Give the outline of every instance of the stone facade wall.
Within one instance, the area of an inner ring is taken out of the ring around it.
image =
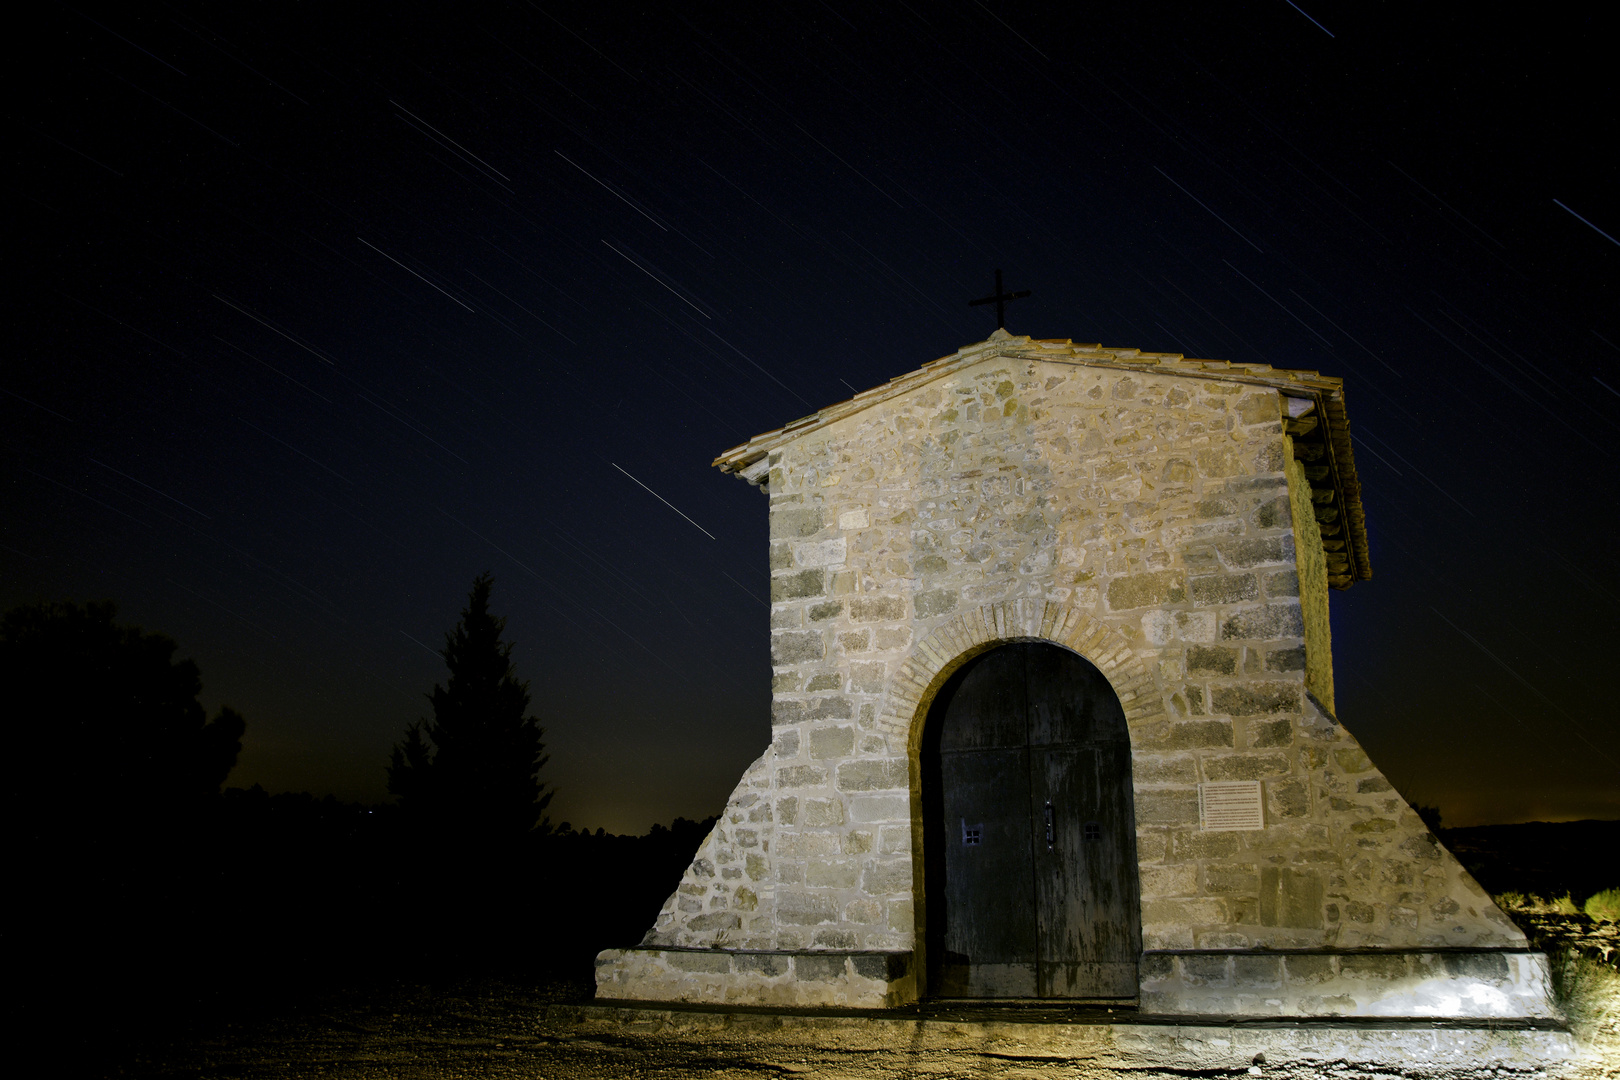
[[[1288,453],[1286,470],[1290,510],[1295,538],[1296,568],[1305,641],[1304,669],[1306,689],[1331,711],[1335,708],[1327,572],[1319,527],[1314,515],[1312,490],[1301,463],[1293,460],[1291,440],[1287,440]]]
[[[1144,944],[1152,952],[1364,946],[1523,946],[1523,938],[1441,847],[1332,715],[1325,578],[1303,473],[1290,485],[1291,454],[1278,389],[1184,375],[995,355],[788,442],[769,458],[773,736],[649,938],[649,944],[780,950],[918,952],[924,919],[917,767],[920,732],[934,691],[968,658],[1007,640],[1046,639],[1072,649],[1102,669],[1121,698],[1131,732]],[[1265,797],[1265,828],[1251,832],[1204,832],[1199,825],[1199,782],[1258,779]],[[756,907],[738,909],[744,887]]]
[[[748,767],[715,826],[700,846],[676,891],[667,900],[641,944],[660,947],[770,949],[775,947],[774,890],[775,879],[770,858],[774,827],[771,793],[771,755],[769,750]]]

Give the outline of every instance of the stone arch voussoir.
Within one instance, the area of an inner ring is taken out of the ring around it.
[[[1008,642],[1042,640],[1067,648],[1094,664],[1105,676],[1119,698],[1129,726],[1165,715],[1163,695],[1150,671],[1122,633],[1078,609],[1054,601],[1031,599],[1007,601],[966,610],[936,627],[916,643],[891,680],[878,726],[888,735],[904,738],[913,759],[919,750],[924,720],[935,693],[961,665],[994,647]]]

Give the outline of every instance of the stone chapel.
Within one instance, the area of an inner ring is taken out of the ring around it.
[[[772,742],[743,778],[640,947],[597,957],[599,998],[786,1006],[892,1007],[925,998],[1113,1000],[1152,1015],[1553,1017],[1546,963],[1397,793],[1335,715],[1328,598],[1372,574],[1341,378],[997,333],[990,338],[727,451],[714,464],[761,489],[768,501],[773,681]]]

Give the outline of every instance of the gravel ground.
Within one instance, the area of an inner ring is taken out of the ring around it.
[[[1486,1067],[1370,1067],[1347,1061],[1295,1068],[1262,1063],[1241,1068],[1207,1068],[1191,1060],[1171,1066],[1110,1064],[983,1048],[861,1045],[849,1037],[793,1038],[729,1031],[672,1035],[609,1025],[546,1022],[548,1005],[588,1002],[592,987],[581,981],[520,982],[486,978],[436,986],[402,983],[332,991],[298,1005],[256,1008],[259,1018],[194,1022],[188,1030],[165,1039],[125,1040],[113,1049],[102,1075],[137,1078],[340,1078],[358,1080],[505,1078],[537,1080],[594,1080],[601,1078],[825,1077],[831,1080],[955,1077],[1055,1078],[1253,1076],[1471,1080],[1518,1075],[1546,1080],[1593,1080],[1620,1076],[1620,1034],[1612,1033],[1582,1061],[1550,1073],[1512,1072]]]

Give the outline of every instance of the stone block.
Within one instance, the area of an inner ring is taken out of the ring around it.
[[[802,822],[805,827],[820,827],[844,825],[844,807],[841,800],[833,799],[818,799],[813,798],[804,800]]]
[[[1196,824],[1199,820],[1199,801],[1196,789],[1139,791],[1135,800],[1136,820],[1139,825],[1161,825]]]
[[[862,506],[841,512],[838,517],[838,528],[848,531],[857,530],[863,530],[869,527],[870,521],[868,510]]]
[[[880,661],[876,662],[855,663],[850,666],[851,690],[856,693],[876,694],[884,691],[888,680],[888,665]]]
[[[801,507],[787,508],[772,508],[769,517],[769,538],[774,539],[795,539],[813,536],[823,528],[823,515],[820,507]]]
[[[1107,594],[1109,609],[1117,611],[1184,602],[1187,597],[1184,571],[1166,570],[1116,578],[1109,583]]]
[[[778,891],[776,897],[776,910],[778,921],[790,925],[816,925],[836,922],[838,917],[837,905],[831,897],[789,889]]]
[[[1267,597],[1296,597],[1300,596],[1298,575],[1293,569],[1265,574],[1264,585]]]
[[[754,974],[766,977],[775,977],[786,975],[790,969],[790,958],[782,954],[770,953],[737,953],[733,961],[737,974]]]
[[[1208,647],[1192,646],[1186,651],[1186,663],[1189,674],[1236,675],[1238,663],[1238,649],[1218,646]]]
[[[825,637],[820,631],[789,631],[776,634],[772,639],[772,663],[776,666],[785,666],[825,658]]]
[[[1408,972],[1408,957],[1403,954],[1384,955],[1363,953],[1342,955],[1338,960],[1341,978],[1371,981],[1403,980]]]
[[[1267,866],[1260,869],[1259,920],[1262,926],[1286,928],[1319,929],[1324,925],[1322,913],[1324,886],[1321,874],[1315,870],[1299,870]]]
[[[857,934],[853,930],[841,929],[822,929],[815,932],[812,938],[812,944],[816,947],[821,948],[847,950],[854,949],[858,944]]]
[[[734,930],[740,928],[741,924],[740,916],[730,911],[718,911],[695,916],[686,921],[687,928],[693,931],[701,932],[717,930]]]
[[[780,767],[776,771],[776,784],[778,788],[799,788],[821,786],[826,783],[828,774],[826,769],[818,766],[802,765]]]
[[[728,953],[709,951],[668,951],[663,954],[664,961],[671,968],[677,971],[712,974],[729,974],[731,969],[731,957]]]
[[[839,954],[818,955],[814,954],[806,954],[793,956],[794,973],[797,979],[804,981],[816,981],[827,982],[841,980],[846,976],[846,961],[844,956]]]
[[[840,632],[837,636],[837,643],[840,650],[847,654],[855,654],[869,651],[871,647],[870,631],[866,630]]]
[[[1252,722],[1250,728],[1250,746],[1258,748],[1288,746],[1293,741],[1293,722],[1286,718],[1257,721]]]
[[[949,613],[957,608],[959,597],[956,590],[942,588],[918,593],[914,600],[917,618],[930,618]]]
[[[846,762],[837,767],[837,786],[840,791],[853,792],[909,788],[909,763],[903,759],[882,759],[878,760],[862,760]]]
[[[1231,965],[1232,957],[1225,955],[1194,955],[1177,956],[1178,965],[1185,983],[1192,986],[1206,986],[1225,987],[1231,985]]]
[[[1245,569],[1267,564],[1290,563],[1294,562],[1294,547],[1292,533],[1267,537],[1249,537],[1218,542],[1217,549],[1226,565],[1234,569]]]
[[[1511,972],[1507,957],[1500,953],[1480,951],[1442,954],[1441,958],[1445,971],[1452,976],[1476,979],[1497,985],[1511,980]]]
[[[1284,495],[1270,500],[1258,507],[1252,517],[1254,525],[1261,529],[1270,529],[1290,526],[1292,522],[1290,501],[1288,496]]]
[[[770,599],[774,603],[795,599],[818,597],[826,594],[826,574],[820,570],[812,569],[790,574],[778,575],[770,579]]]
[[[909,892],[912,884],[911,864],[909,860],[901,861],[873,862],[868,865],[862,877],[861,885],[863,892],[870,896],[882,896]]]
[[[824,672],[812,676],[805,684],[803,688],[804,692],[812,692],[842,689],[842,678],[836,673],[828,673]]]
[[[837,618],[843,612],[843,601],[835,600],[810,605],[806,610],[807,620],[812,623],[826,621]]]
[[[1332,956],[1326,955],[1293,954],[1284,957],[1284,970],[1286,983],[1304,985],[1316,985],[1332,981],[1336,976]]]
[[[1195,720],[1172,723],[1168,725],[1159,744],[1163,749],[1189,749],[1213,747],[1233,747],[1233,722],[1226,720]]]
[[[848,860],[811,860],[806,863],[805,872],[805,884],[811,887],[845,889],[853,888],[859,878],[860,868],[856,862]]]
[[[853,727],[837,726],[814,729],[810,732],[810,758],[814,760],[848,757],[854,751],[855,731]]]
[[[772,706],[772,718],[775,725],[797,724],[816,720],[849,719],[854,715],[853,705],[848,699],[841,696],[826,696],[807,700],[774,700]]]
[[[908,795],[880,795],[878,796],[859,796],[849,800],[850,817],[854,822],[867,824],[910,820],[910,800]]]
[[[1280,988],[1283,984],[1282,957],[1274,955],[1241,955],[1232,957],[1232,987],[1240,989],[1267,989]]]
[[[1289,779],[1280,779],[1266,784],[1265,789],[1268,812],[1268,820],[1305,817],[1310,811],[1309,793],[1306,785],[1300,781]]]
[[[1197,867],[1193,864],[1174,864],[1169,866],[1144,866],[1139,869],[1141,894],[1145,897],[1185,897],[1197,895]]]
[[[1305,647],[1301,645],[1289,648],[1269,650],[1266,654],[1265,669],[1274,672],[1285,672],[1304,671],[1306,667]]]
[[[882,650],[893,650],[907,647],[911,640],[911,629],[907,627],[877,628],[875,635],[875,648]]]
[[[1208,606],[1229,604],[1259,599],[1259,584],[1254,574],[1222,574],[1189,578],[1188,584],[1195,606]]]
[[[1239,833],[1230,832],[1177,831],[1171,834],[1171,857],[1177,861],[1186,860],[1223,859],[1233,857],[1240,849]]]
[[[849,599],[849,619],[854,622],[900,621],[906,618],[906,604],[903,598],[894,596],[862,596]]]
[[[1368,771],[1373,767],[1369,757],[1358,747],[1336,748],[1333,752],[1334,759],[1340,769],[1344,772],[1352,775]]]
[[[844,912],[844,917],[847,922],[859,925],[876,924],[882,920],[884,915],[882,902],[866,898],[854,900],[847,905]]]
[[[1173,784],[1190,785],[1198,782],[1197,762],[1191,755],[1164,755],[1143,753],[1133,756],[1132,769],[1133,779],[1136,784]]]
[[[824,833],[811,833],[795,831],[784,831],[778,833],[775,839],[775,854],[783,858],[800,858],[835,855],[840,853],[840,839],[836,834]]]
[[[1229,616],[1221,625],[1220,638],[1227,640],[1271,640],[1285,638],[1303,638],[1304,626],[1300,608],[1297,604],[1275,603],[1241,611]]]
[[[1186,642],[1211,643],[1217,639],[1218,623],[1216,613],[1205,611],[1181,611],[1175,613],[1175,634],[1178,639]]]
[[[1299,684],[1291,682],[1249,682],[1235,686],[1217,686],[1212,689],[1211,705],[1212,711],[1233,716],[1249,716],[1299,711],[1301,707],[1302,689]]]
[[[1204,892],[1214,895],[1236,895],[1255,896],[1258,892],[1260,879],[1257,867],[1243,864],[1206,865],[1203,870]],[[1233,835],[1229,834],[1208,834],[1213,835]]]
[[[1211,446],[1199,449],[1195,456],[1199,474],[1207,478],[1216,479],[1238,475],[1243,472],[1243,463],[1237,448],[1230,444]]]
[[[1247,752],[1242,753],[1202,758],[1202,766],[1205,777],[1210,781],[1229,781],[1254,780],[1286,775],[1290,768],[1289,758],[1285,753],[1273,752],[1261,753]]]
[[[847,549],[847,542],[845,538],[840,537],[833,539],[798,543],[793,545],[793,556],[795,564],[802,567],[827,567],[841,565],[846,561]]]
[[[856,975],[865,978],[892,982],[904,976],[910,969],[910,954],[886,951],[886,953],[858,955],[850,959]]]

